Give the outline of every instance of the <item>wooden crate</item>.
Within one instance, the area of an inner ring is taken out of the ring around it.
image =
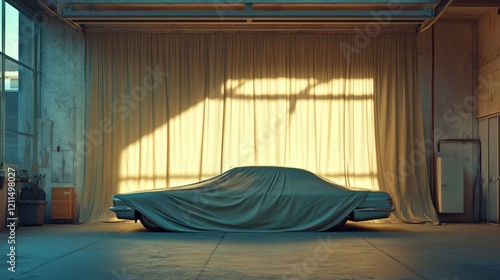
[[[52,220],[73,220],[74,216],[74,187],[56,187],[52,189]]]

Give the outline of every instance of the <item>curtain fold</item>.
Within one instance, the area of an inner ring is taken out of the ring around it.
[[[392,44],[387,41],[382,41],[374,50],[374,54],[379,54],[379,60],[375,67],[374,77],[376,91],[383,94],[375,94],[375,116],[377,159],[378,165],[381,166],[378,179],[384,190],[388,191],[396,202],[397,211],[394,212],[394,216],[403,221],[411,223],[423,222],[438,223],[438,218],[432,203],[429,188],[426,164],[426,154],[424,136],[423,117],[418,74],[417,45],[414,37],[410,37],[405,40],[392,40]]]
[[[85,183],[80,212],[80,222],[87,222],[112,218],[115,214],[107,210],[113,194],[139,190],[173,187],[214,176],[233,167],[249,165],[274,165],[304,168],[344,185],[387,191],[394,197],[396,208],[395,217],[407,222],[438,222],[430,199],[424,154],[419,158],[419,143],[423,142],[423,125],[416,63],[415,34],[382,34],[372,38],[369,44],[360,46],[354,34],[87,34],[86,57],[87,125]],[[351,46],[348,53],[344,46]]]

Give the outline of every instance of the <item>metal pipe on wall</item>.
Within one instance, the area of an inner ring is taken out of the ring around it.
[[[435,100],[434,101],[435,93],[435,35],[435,29],[432,25],[431,44],[431,131],[430,135],[431,143],[431,198],[434,204],[437,205],[435,197],[435,193],[436,189],[435,184],[435,168],[434,163],[435,153],[435,149],[434,145],[435,141],[435,119],[434,121],[435,116],[435,112],[434,108]]]

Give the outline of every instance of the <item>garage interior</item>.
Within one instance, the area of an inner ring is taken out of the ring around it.
[[[500,59],[500,0],[302,1],[287,0],[237,1],[194,1],[2,0],[1,160],[5,174],[9,168],[32,175],[43,174],[45,201],[42,226],[18,226],[18,273],[2,269],[2,279],[64,279],[70,272],[84,279],[290,279],[493,279],[498,275],[499,193]],[[341,231],[330,233],[275,233],[271,234],[231,233],[147,233],[137,224],[117,221],[109,208],[114,193],[179,186],[207,179],[236,166],[271,165],[305,168],[341,184],[390,192],[397,207],[390,219],[368,223],[348,223]],[[1,255],[9,254],[7,207],[0,207]],[[63,195],[71,193],[68,216],[56,217],[55,194],[64,187]],[[8,202],[7,179],[0,198]],[[92,272],[76,267],[76,263],[97,268]],[[317,255],[323,247],[327,255]]]

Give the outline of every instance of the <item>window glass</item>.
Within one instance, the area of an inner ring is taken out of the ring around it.
[[[3,2],[4,1],[0,0],[0,30],[4,30],[2,29],[3,25],[3,21],[1,20],[3,16]],[[4,36],[0,36],[0,52],[4,53],[3,52],[3,37]],[[1,35],[1,31],[0,34]]]
[[[33,134],[33,71],[15,62],[6,59],[5,70],[5,129],[9,131]]]
[[[33,66],[33,53],[34,31],[34,24],[33,20],[18,11],[6,2],[6,18],[5,22],[6,26],[6,36],[5,53],[11,58],[31,67]]]
[[[2,97],[3,91],[4,90],[3,85],[3,78],[2,80],[3,75],[2,68],[3,70],[2,64],[3,66],[3,55],[4,54],[0,53],[0,97]],[[1,120],[2,114],[2,109],[0,105],[0,120]],[[0,126],[1,124],[1,122],[0,121]]]
[[[34,98],[35,94],[34,87],[34,56],[35,47],[34,24],[32,19],[26,16],[4,1],[0,0],[0,31],[4,32],[0,37],[0,46],[4,45],[0,50],[0,96],[3,102],[0,108],[0,158],[2,162],[33,172],[34,163],[34,119]],[[2,14],[2,3],[4,9]]]
[[[4,160],[3,159],[4,143],[5,143],[4,138],[4,129],[3,125],[4,117],[4,110],[3,101],[4,91],[2,82],[3,78],[3,73],[1,69],[3,69],[3,55],[4,54],[0,53],[0,161]],[[0,18],[1,20],[1,15]]]
[[[7,3],[5,3],[5,54],[16,60],[19,60],[19,13],[17,10]]]

